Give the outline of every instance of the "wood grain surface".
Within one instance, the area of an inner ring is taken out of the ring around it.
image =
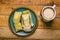
[[[23,7],[25,7],[30,9],[34,11],[36,15],[38,22],[37,28],[38,27],[35,32],[31,35],[27,37],[26,36],[25,39],[32,39],[32,40],[35,39],[60,39],[60,0],[36,0],[38,1],[34,0],[33,1],[31,0],[0,0],[0,37],[5,38],[19,38],[17,39],[21,38],[19,39],[24,39],[24,38],[25,37],[19,37],[15,35],[12,33],[10,28],[8,27],[10,27],[9,24],[9,19],[11,12],[18,8]],[[52,22],[48,24],[42,21],[41,18],[41,14],[40,16],[42,8],[46,6],[51,6],[52,5],[55,4],[56,6],[56,17]],[[56,31],[56,29],[57,29],[57,30]],[[7,36],[6,37],[6,35],[7,35]]]

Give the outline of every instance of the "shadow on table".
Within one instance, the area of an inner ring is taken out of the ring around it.
[[[46,22],[41,19],[42,23],[44,24],[46,28],[50,28],[49,29],[53,27],[52,25],[54,22],[54,20],[47,22]]]

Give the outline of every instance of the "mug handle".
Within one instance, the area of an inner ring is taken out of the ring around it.
[[[55,9],[56,7],[56,5],[53,5],[52,8]]]

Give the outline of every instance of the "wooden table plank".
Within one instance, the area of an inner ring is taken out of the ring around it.
[[[7,15],[8,15],[12,12],[12,8],[10,6],[6,4],[7,5],[0,4],[0,15],[4,15],[2,14]]]
[[[51,28],[56,29],[60,29],[60,18],[55,18],[53,22],[49,24],[45,25],[47,24],[43,22],[39,16],[38,19],[38,26],[36,27],[41,28]],[[9,16],[4,15],[0,15],[0,26],[3,27],[9,27]]]
[[[33,1],[31,0],[25,0],[27,1],[23,0],[3,0],[1,1],[0,2],[0,3],[5,4],[15,4],[26,5],[49,5],[53,2],[50,0],[36,0],[38,1],[34,0]]]
[[[54,3],[55,4],[58,6],[60,6],[60,0],[52,0]]]
[[[1,4],[0,9],[0,15],[10,15],[13,10],[17,8],[24,7],[26,7],[32,10],[37,14],[35,15],[39,15],[40,16],[41,11],[44,6],[26,6],[20,5],[22,6],[18,5],[6,5],[8,4],[5,5]],[[59,12],[60,8],[58,5],[56,8],[56,13],[57,13],[56,17],[60,17],[60,10]]]
[[[0,14],[0,28],[1,26],[8,27],[8,18],[10,17],[6,16],[1,16]]]
[[[25,37],[19,37],[13,34],[10,29],[9,27],[1,27],[0,30],[0,37],[5,38],[17,38],[18,40],[18,38],[22,39],[26,38],[24,39],[60,39],[60,30],[47,29],[37,29],[32,35]]]
[[[58,6],[60,6],[60,0],[36,0],[38,1],[34,0],[33,1],[31,0],[25,0],[27,1],[23,0],[1,0],[0,3],[3,4],[15,4],[26,5],[50,5],[54,3],[55,4]]]

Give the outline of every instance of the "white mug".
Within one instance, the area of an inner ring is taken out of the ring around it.
[[[45,22],[48,22],[52,20],[56,17],[56,5],[52,5],[54,6],[45,6],[42,10],[42,14],[41,12],[42,17]]]

